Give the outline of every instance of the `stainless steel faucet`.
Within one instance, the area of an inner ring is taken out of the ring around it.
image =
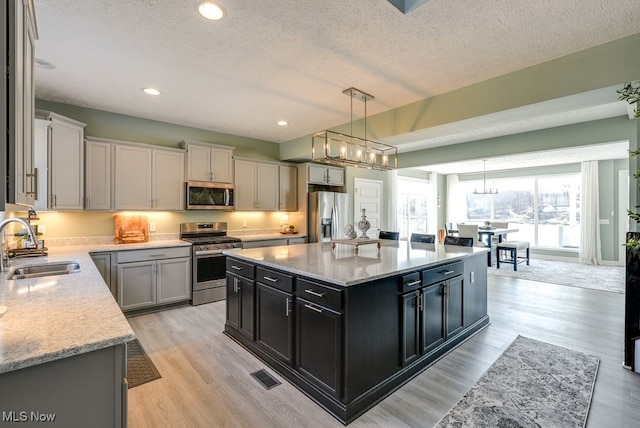
[[[17,222],[25,226],[29,235],[30,239],[32,243],[37,246],[38,241],[31,225],[25,220],[21,218],[8,218],[0,222],[0,237],[4,237],[3,233],[4,229],[8,224],[13,222]],[[4,253],[4,249],[0,244],[0,272],[4,272],[9,265],[8,260],[8,255]]]

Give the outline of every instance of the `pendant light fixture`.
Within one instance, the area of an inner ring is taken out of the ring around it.
[[[497,188],[491,189],[493,188],[487,188],[486,185],[486,160],[483,160],[483,190],[479,191],[475,188],[473,194],[485,195],[489,194],[490,195],[497,194],[498,192]]]
[[[398,156],[396,147],[373,141],[367,139],[367,113],[366,106],[367,102],[375,98],[371,95],[352,87],[342,91],[351,98],[351,135],[327,130],[312,135],[312,161],[322,163],[343,166],[349,166],[386,171],[398,168]],[[353,99],[364,101],[364,138],[353,136]]]

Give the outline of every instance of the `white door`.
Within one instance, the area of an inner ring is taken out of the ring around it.
[[[354,225],[357,232],[358,230],[356,226],[362,215],[362,210],[364,207],[367,219],[370,223],[370,228],[366,235],[372,238],[377,238],[382,220],[382,181],[358,178],[354,178],[354,185],[355,190],[354,201]]]

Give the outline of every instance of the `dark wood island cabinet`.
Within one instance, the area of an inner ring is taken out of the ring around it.
[[[383,245],[378,255],[375,246],[361,249],[355,256],[351,247],[331,249],[329,244],[310,244],[291,247],[275,247],[227,251],[227,320],[224,332],[258,357],[343,423],[348,424],[467,338],[489,323],[486,310],[486,250],[392,241]]]

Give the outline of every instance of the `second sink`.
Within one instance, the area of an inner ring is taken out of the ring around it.
[[[7,277],[8,280],[22,279],[65,274],[80,272],[80,266],[78,262],[74,261],[60,261],[56,262],[51,262],[36,264],[31,264],[19,266],[12,269]]]

